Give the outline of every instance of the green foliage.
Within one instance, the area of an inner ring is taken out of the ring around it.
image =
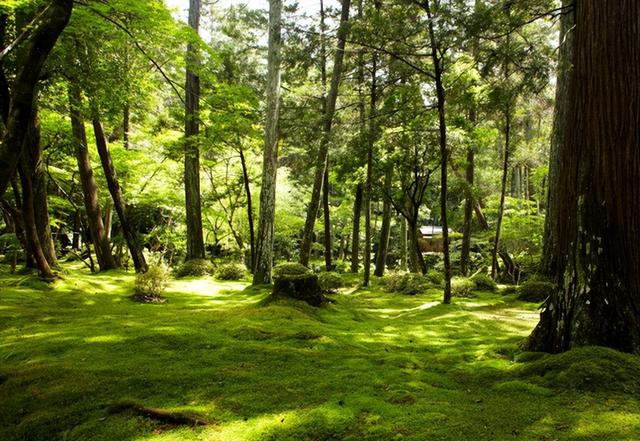
[[[460,277],[454,277],[451,281],[451,288],[452,296],[457,297],[464,298],[468,298],[474,296],[473,291],[476,286],[473,280],[468,278]]]
[[[476,289],[482,290],[495,291],[497,288],[497,284],[491,277],[486,274],[481,272],[471,277]]]
[[[336,291],[343,286],[343,281],[342,277],[339,273],[335,272],[322,272],[318,274],[318,282],[322,291],[324,292],[331,293]]]
[[[383,277],[382,281],[387,291],[409,295],[413,295],[425,293],[432,285],[431,285],[430,281],[421,274],[400,272],[391,272]]]
[[[444,275],[442,272],[434,270],[429,270],[425,276],[424,276],[428,282],[435,286],[441,287],[444,286]]]
[[[147,301],[155,301],[159,299],[169,284],[169,268],[161,262],[150,264],[147,272],[137,274],[135,280],[135,296],[140,299]]]
[[[531,279],[526,281],[518,287],[518,299],[525,301],[541,303],[548,297],[554,294],[557,288],[555,284],[545,280],[535,279]]]
[[[310,273],[311,271],[308,267],[296,262],[286,262],[275,266],[273,269],[273,273],[275,277],[287,275],[300,275]]]
[[[244,265],[236,263],[227,263],[219,266],[215,273],[215,277],[221,280],[240,280],[246,276],[246,270]]]
[[[207,276],[213,274],[215,270],[215,266],[211,261],[204,259],[192,259],[185,262],[181,265],[175,270],[175,276],[179,278],[192,276],[197,277]]]

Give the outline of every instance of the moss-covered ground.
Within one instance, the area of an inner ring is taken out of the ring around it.
[[[536,305],[519,302],[512,297],[487,292],[443,306],[437,289],[416,297],[385,293],[375,280],[372,289],[346,288],[331,297],[336,301],[319,309],[294,302],[261,303],[269,290],[251,288],[244,282],[219,282],[211,278],[173,280],[163,304],[142,304],[131,301],[133,275],[121,272],[93,275],[78,267],[68,267],[65,278],[48,287],[31,276],[0,274],[0,440],[146,440],[640,440],[640,358],[600,348],[586,348],[555,356],[519,352],[518,343],[531,331],[537,320]],[[196,413],[213,423],[202,428],[173,426],[131,413],[108,413],[109,405],[130,400],[145,406]]]

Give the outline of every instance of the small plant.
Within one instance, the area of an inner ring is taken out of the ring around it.
[[[383,278],[383,282],[388,292],[395,292],[407,295],[414,295],[423,293],[430,287],[430,283],[423,275],[414,273],[404,273],[401,272],[397,273],[390,273]]]
[[[213,263],[208,260],[204,259],[192,259],[187,261],[186,261],[175,270],[175,276],[179,278],[191,276],[201,277],[211,275],[215,272],[215,267]]]
[[[471,279],[467,278],[460,277],[456,277],[451,279],[451,286],[452,296],[464,298],[473,297],[473,291],[475,287],[475,283]]]
[[[298,275],[307,274],[311,272],[309,268],[299,263],[295,262],[287,262],[278,265],[274,267],[273,272],[275,277],[287,275]]]
[[[480,289],[478,290],[494,291],[497,289],[497,285],[495,281],[491,277],[486,274],[482,273],[478,273],[471,277],[471,279],[475,285],[475,288]]]
[[[320,287],[322,291],[328,293],[332,293],[343,286],[343,282],[342,278],[339,273],[335,272],[323,272],[318,274],[318,280]]]
[[[146,302],[163,302],[162,294],[169,284],[169,271],[166,265],[161,262],[150,264],[147,272],[137,274],[135,281],[135,293],[134,297],[139,300]]]
[[[245,275],[245,268],[243,265],[235,263],[227,263],[229,264],[224,264],[219,267],[215,274],[215,277],[221,280],[241,280]]]
[[[530,279],[523,283],[518,289],[518,299],[529,302],[536,302],[541,303],[554,293],[556,289],[556,285],[546,280],[534,279]]]
[[[444,285],[444,276],[441,272],[433,270],[430,270],[424,277],[432,284],[436,286],[440,287]]]

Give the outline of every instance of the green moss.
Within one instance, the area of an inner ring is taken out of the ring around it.
[[[192,441],[199,440],[426,440],[635,440],[640,439],[639,358],[600,348],[585,348],[558,355],[519,353],[516,346],[531,330],[539,317],[536,310],[495,293],[479,292],[474,299],[456,298],[452,305],[441,305],[442,289],[428,290],[420,296],[401,296],[384,292],[375,277],[370,288],[348,289],[336,295],[339,301],[317,308],[300,301],[284,299],[263,306],[269,287],[248,287],[247,283],[190,278],[172,281],[163,295],[170,301],[160,305],[133,303],[128,298],[133,290],[134,274],[120,271],[89,275],[78,262],[67,266],[68,275],[51,286],[39,283],[35,276],[10,275],[0,271],[0,437],[3,441],[32,440]],[[108,405],[129,400],[152,407],[201,415],[216,424],[201,428],[173,427],[133,414],[108,415]]]

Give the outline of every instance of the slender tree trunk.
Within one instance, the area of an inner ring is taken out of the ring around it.
[[[4,195],[19,162],[29,123],[33,116],[34,90],[39,79],[42,68],[50,52],[61,33],[68,23],[73,5],[73,0],[53,0],[26,42],[25,56],[20,63],[21,67],[18,71],[13,82],[9,102],[9,107],[5,125],[5,132],[0,143],[0,197]]]
[[[127,151],[129,148],[129,142],[130,120],[130,105],[128,99],[127,99],[124,105],[123,110],[123,146]]]
[[[186,77],[185,124],[185,156],[184,163],[186,217],[187,237],[187,251],[186,260],[204,258],[205,254],[202,223],[200,187],[199,132],[199,118],[200,80],[197,71],[199,64],[199,56],[194,43],[188,43],[186,59],[187,65]],[[190,0],[189,15],[188,19],[189,25],[197,34],[199,30],[201,5],[201,0]]]
[[[324,236],[324,249],[325,267],[326,271],[331,271],[333,268],[332,257],[333,243],[331,231],[329,189],[329,182],[328,175],[329,171],[327,166],[324,177],[323,190],[323,202]]]
[[[505,119],[505,127],[504,129],[505,143],[501,187],[501,194],[497,221],[492,253],[492,267],[491,274],[492,278],[496,279],[498,274],[498,265],[499,243],[504,210],[505,198],[507,183],[508,171],[510,156],[511,117],[511,108],[509,104],[507,104],[504,115]]]
[[[473,199],[471,196],[474,184],[475,164],[475,157],[474,148],[470,146],[467,150],[466,181],[466,186],[469,187],[469,193],[465,199],[463,232],[460,269],[463,276],[468,276],[469,270],[469,262],[471,235],[473,210]]]
[[[75,154],[78,165],[81,184],[83,189],[84,203],[89,225],[89,229],[94,246],[99,266],[101,271],[112,269],[116,267],[115,261],[111,253],[110,243],[106,234],[99,202],[97,186],[93,174],[87,143],[85,128],[81,110],[81,103],[82,99],[80,88],[75,84],[69,83],[69,91],[70,112],[73,136],[75,145]]]
[[[253,284],[270,283],[272,277],[274,232],[278,151],[278,140],[279,136],[278,127],[280,108],[281,48],[281,26],[282,0],[270,0],[269,25],[267,88],[266,106],[265,143],[263,162],[262,185],[260,199],[260,209],[255,270]]]
[[[360,238],[360,222],[362,209],[363,189],[363,185],[358,183],[356,189],[353,212],[352,240],[351,245],[351,273],[357,273],[359,269]]]
[[[243,182],[245,193],[247,200],[247,214],[250,242],[250,258],[249,267],[252,274],[255,270],[256,253],[255,244],[255,237],[253,213],[252,195],[251,192],[249,175],[243,148],[241,143],[239,141],[238,145],[243,177]]]
[[[527,349],[554,352],[559,352],[583,345],[605,346],[632,353],[640,354],[640,250],[637,245],[640,229],[640,107],[640,39],[637,32],[640,27],[640,4],[635,0],[603,0],[595,2],[576,2],[575,7],[575,26],[573,64],[569,87],[569,103],[562,144],[559,150],[559,184],[552,189],[559,210],[558,219],[566,219],[554,226],[554,255],[558,288],[543,305],[540,322],[530,337]]]
[[[443,235],[443,243],[445,286],[443,299],[443,303],[447,304],[451,302],[451,271],[449,241],[447,209],[447,189],[448,161],[449,153],[447,143],[446,109],[445,92],[442,75],[442,63],[440,43],[436,38],[434,27],[434,20],[432,16],[429,0],[425,0],[424,5],[429,21],[429,31],[431,46],[431,56],[433,64],[436,88],[439,126],[439,139],[441,162],[441,192],[440,197],[441,219]]]
[[[391,203],[386,197],[383,202],[382,219],[382,223],[375,270],[374,275],[381,277],[384,275],[388,253],[388,248],[391,226],[392,208]],[[385,194],[389,194],[391,191],[393,176],[393,168],[389,167],[385,173],[385,178],[384,182]]]
[[[363,280],[363,286],[369,286],[370,282],[371,260],[372,237],[371,214],[372,187],[373,175],[373,159],[375,143],[377,136],[377,123],[376,119],[377,109],[377,64],[378,60],[377,53],[374,52],[372,58],[371,78],[370,101],[369,124],[367,157],[366,176],[364,195],[365,229],[364,273]]]
[[[120,224],[125,239],[134,264],[135,271],[142,274],[148,270],[148,266],[144,257],[141,246],[132,227],[126,214],[126,205],[122,191],[118,181],[115,168],[109,151],[105,134],[99,117],[96,110],[92,122],[96,140],[96,144],[104,172],[107,183]]]
[[[401,223],[400,244],[400,271],[407,271],[408,260],[407,243],[407,223],[404,217],[400,216],[399,218]]]
[[[323,117],[323,131],[316,161],[316,165],[311,198],[308,208],[304,231],[301,243],[300,258],[300,262],[304,265],[308,265],[310,256],[315,223],[318,213],[325,171],[327,167],[328,153],[332,125],[341,78],[344,56],[345,43],[348,32],[348,25],[350,5],[350,0],[342,0],[342,5],[340,25],[338,32],[338,42],[335,54],[334,63],[330,88],[327,99],[326,111]]]
[[[574,12],[570,10],[561,16],[560,25],[560,37],[557,74],[557,82],[553,126],[551,136],[548,181],[548,188],[544,232],[542,268],[543,272],[549,276],[555,275],[557,269],[554,251],[556,239],[554,235],[556,225],[564,220],[558,217],[562,209],[557,205],[555,189],[559,186],[560,178],[560,152],[563,142],[564,133],[569,116],[568,111],[570,105],[569,86],[572,67],[572,58],[574,42],[574,33],[572,29],[575,24]],[[573,4],[573,0],[563,0],[562,6],[567,9]]]
[[[113,221],[113,217],[112,204],[107,200],[104,207],[104,215],[103,220],[105,231],[106,236],[109,241],[112,237]]]

